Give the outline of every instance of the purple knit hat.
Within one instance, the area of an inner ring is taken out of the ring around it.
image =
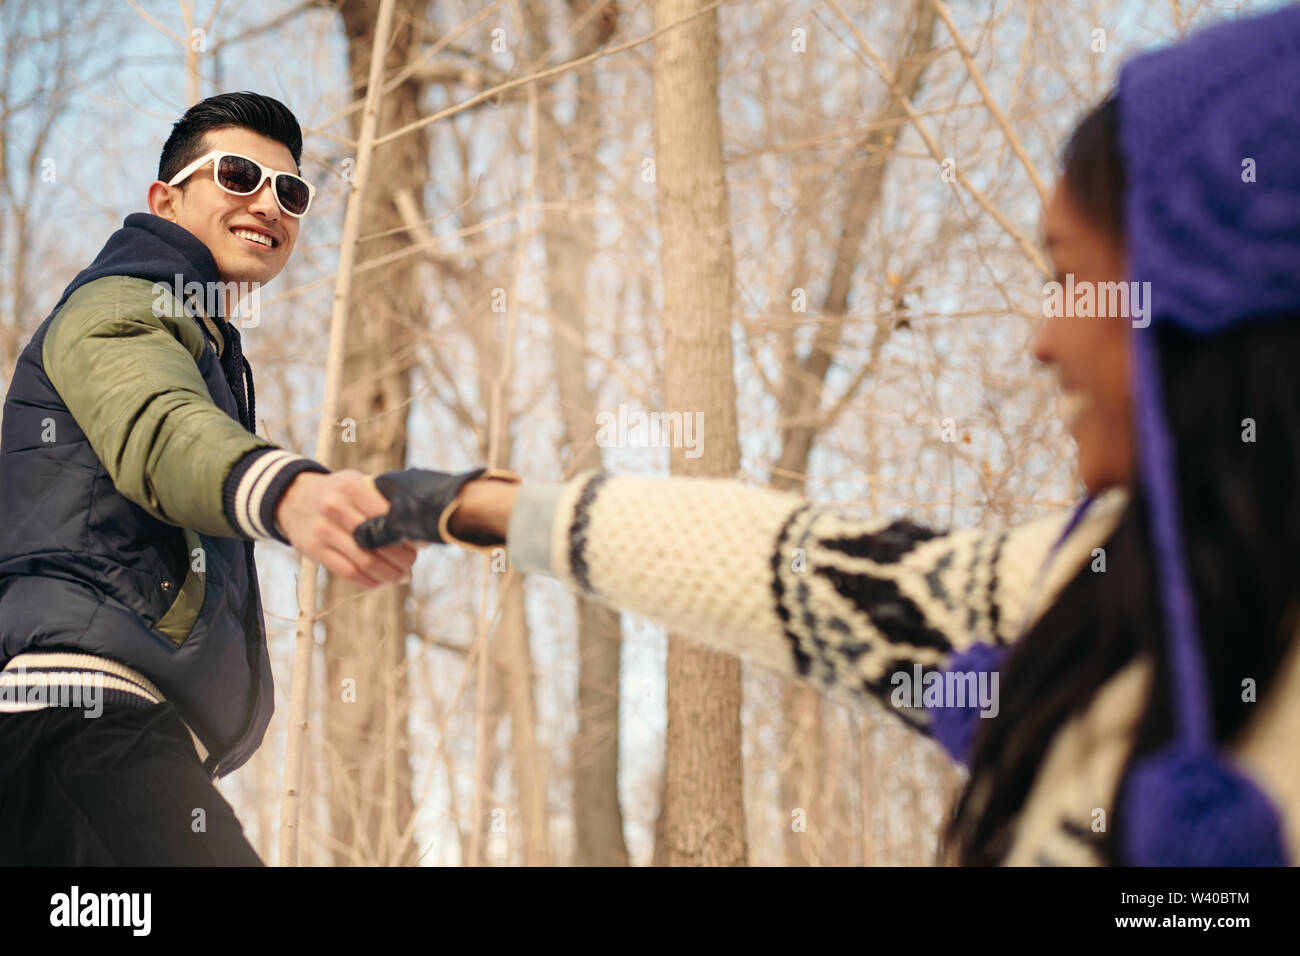
[[[1220,759],[1215,750],[1212,710],[1182,538],[1174,453],[1165,415],[1155,328],[1174,325],[1204,335],[1300,312],[1300,8],[1293,7],[1208,28],[1186,41],[1137,57],[1122,68],[1118,86],[1121,152],[1126,176],[1125,225],[1130,281],[1148,283],[1149,327],[1133,327],[1133,389],[1139,477],[1149,505],[1149,528],[1163,613],[1176,722],[1175,739],[1166,749],[1135,764],[1119,799],[1126,815],[1124,860],[1137,865],[1286,865],[1288,854],[1279,813],[1255,782]],[[934,734],[959,759],[968,760],[975,714],[935,709]],[[989,670],[1000,660],[995,649],[979,646],[951,661],[950,670]]]
[[[1215,755],[1212,708],[1183,546],[1174,453],[1166,421],[1155,328],[1174,325],[1204,335],[1300,311],[1300,8],[1294,7],[1209,29],[1180,44],[1137,58],[1122,69],[1118,89],[1121,149],[1128,185],[1125,201],[1126,238],[1131,282],[1149,282],[1150,327],[1133,329],[1133,385],[1139,478],[1146,496],[1173,691],[1177,736],[1166,750],[1135,765],[1121,798],[1129,813],[1125,851],[1132,863],[1175,865],[1285,865],[1287,855],[1280,815],[1256,784]]]

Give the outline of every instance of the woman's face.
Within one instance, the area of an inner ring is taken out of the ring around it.
[[[1129,483],[1133,475],[1134,447],[1130,407],[1129,341],[1130,325],[1128,314],[1107,314],[1109,305],[1119,303],[1111,295],[1096,295],[1100,283],[1119,283],[1127,279],[1123,246],[1083,216],[1068,194],[1063,183],[1058,183],[1049,202],[1045,220],[1046,246],[1055,266],[1055,279],[1068,289],[1067,276],[1073,276],[1074,297],[1065,302],[1067,309],[1052,309],[1052,317],[1046,318],[1033,343],[1033,353],[1037,360],[1054,366],[1063,392],[1067,423],[1077,445],[1079,476],[1091,493]],[[1072,305],[1091,282],[1094,304],[1091,318],[1078,315]]]

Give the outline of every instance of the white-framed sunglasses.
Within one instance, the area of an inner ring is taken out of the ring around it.
[[[224,150],[213,150],[183,168],[167,184],[171,186],[178,185],[207,163],[212,162],[214,182],[230,194],[245,196],[256,193],[268,179],[272,180],[274,195],[279,206],[289,216],[300,219],[308,211],[316,188],[295,173],[271,169],[246,156]]]

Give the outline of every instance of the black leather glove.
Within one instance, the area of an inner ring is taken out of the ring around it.
[[[494,535],[477,535],[464,539],[453,536],[448,529],[449,520],[455,509],[457,495],[467,482],[483,477],[519,482],[521,477],[507,470],[479,468],[459,474],[419,469],[386,472],[375,478],[376,488],[390,500],[389,513],[366,520],[354,530],[354,539],[360,546],[371,549],[387,546],[407,539],[457,545],[475,550],[488,550],[505,542]]]

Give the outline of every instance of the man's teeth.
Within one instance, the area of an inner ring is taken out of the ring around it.
[[[243,229],[232,230],[236,236],[250,240],[269,247],[273,245],[271,238],[263,234]]]
[[[1088,409],[1092,403],[1092,399],[1087,393],[1080,391],[1072,391],[1062,394],[1060,407],[1062,416],[1068,424],[1074,424]]]

